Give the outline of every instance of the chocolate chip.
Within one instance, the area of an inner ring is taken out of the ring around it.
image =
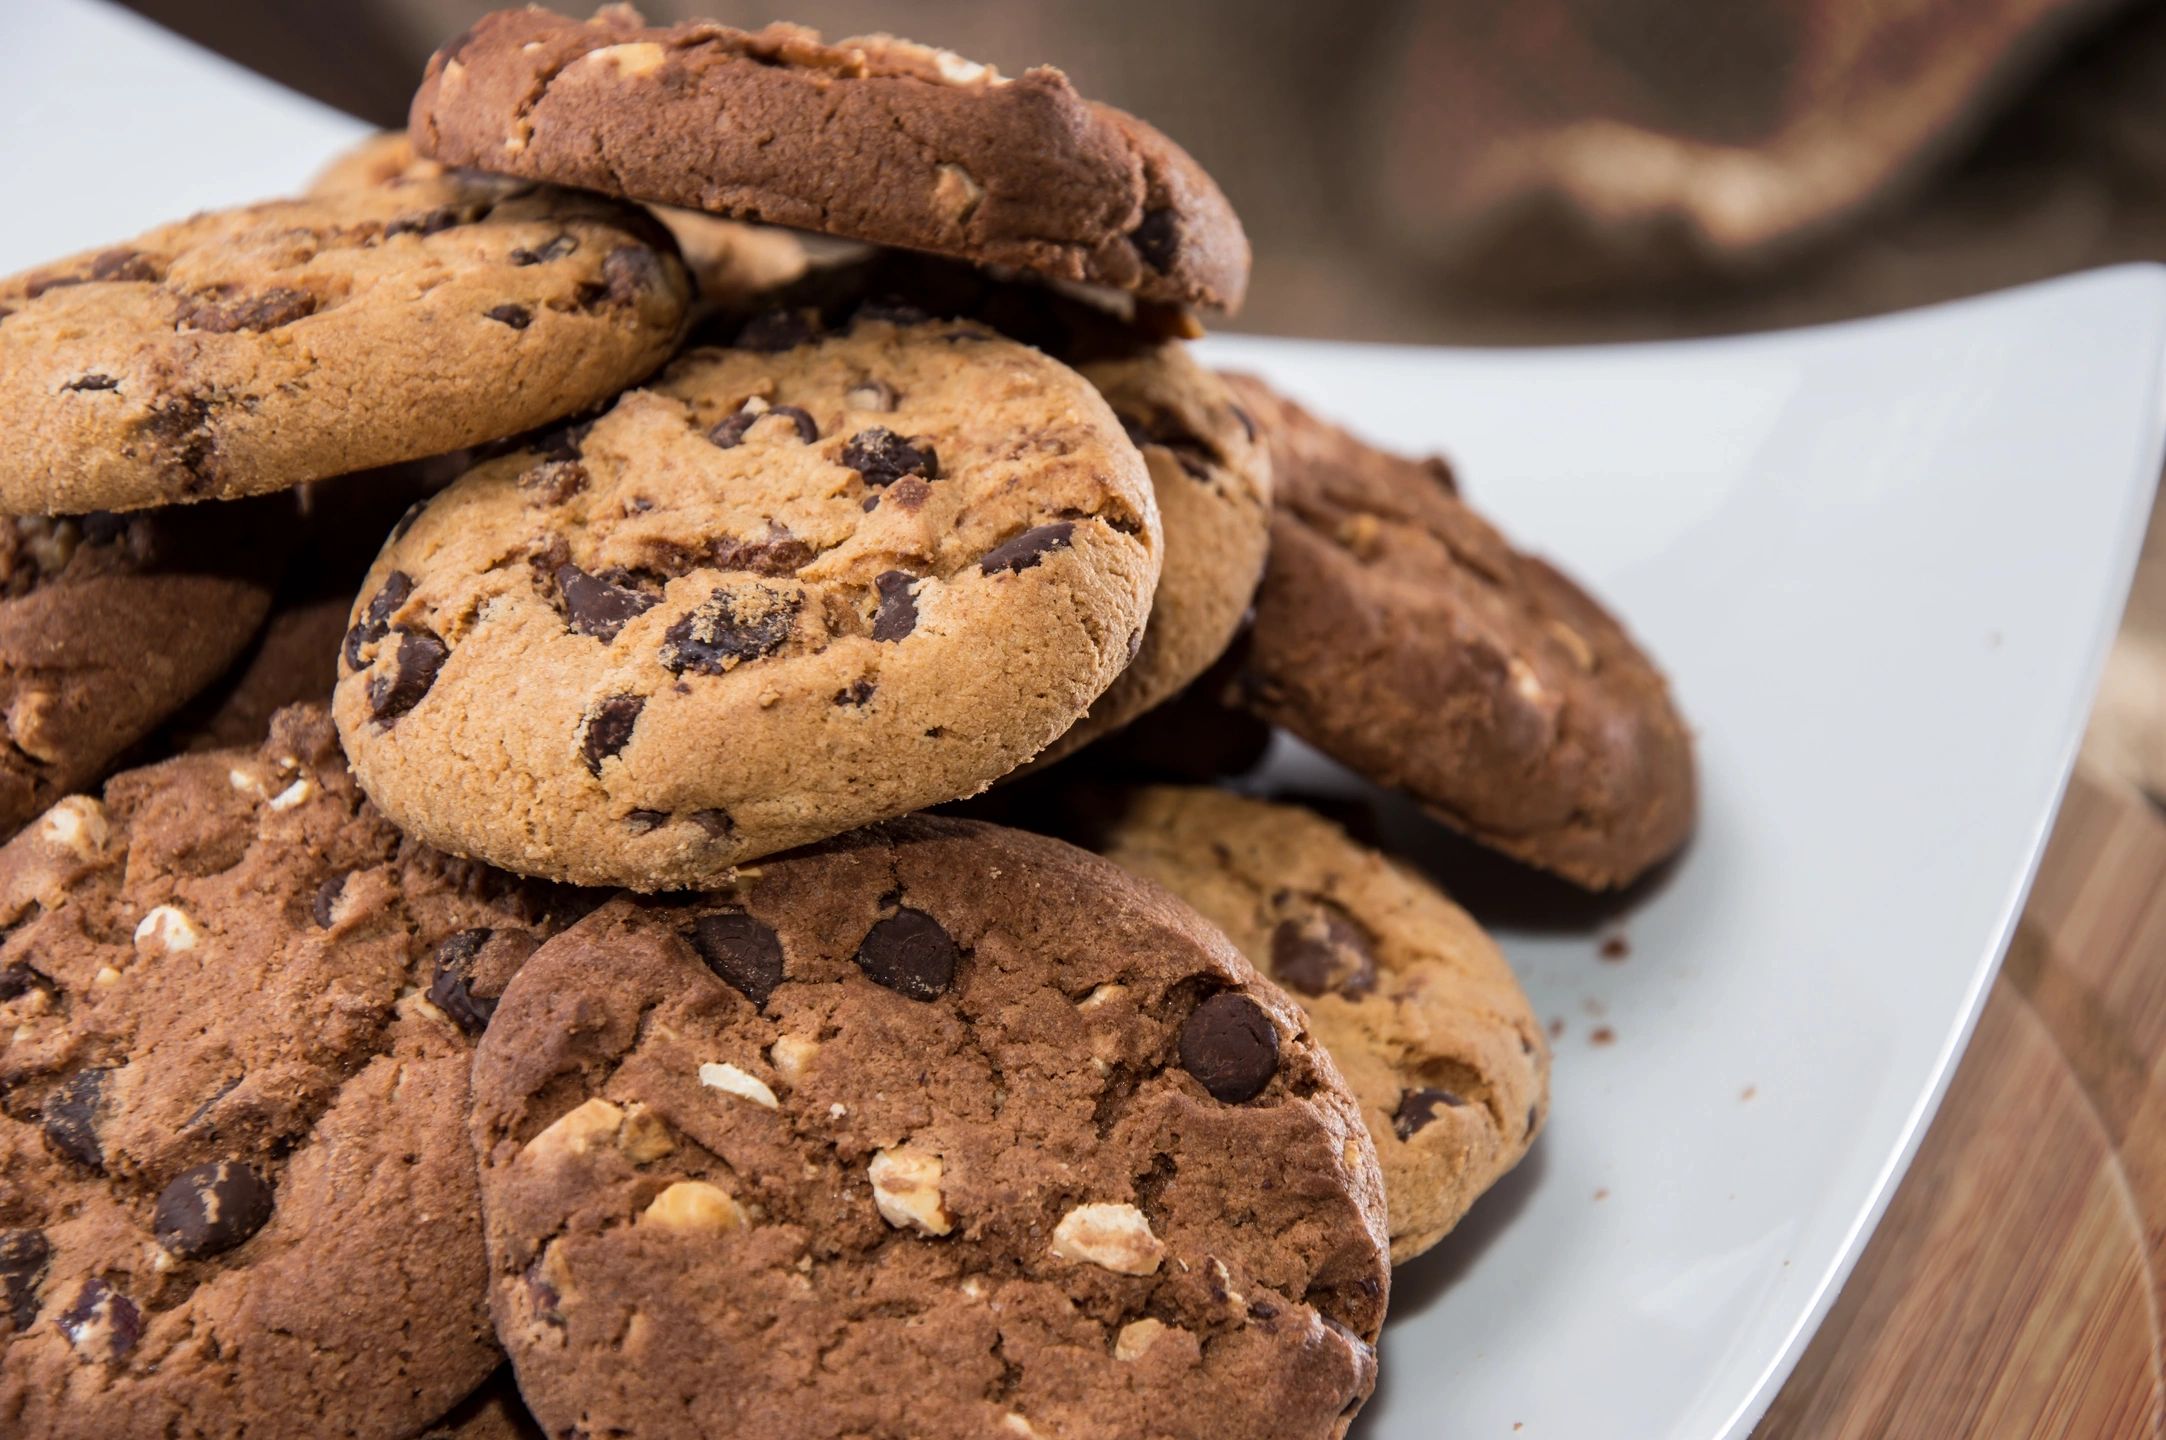
[[[701,916],[694,923],[689,939],[712,973],[748,998],[757,1007],[762,1008],[784,977],[784,953],[778,934],[769,926],[742,910],[729,910]]]
[[[117,389],[118,381],[114,377],[100,373],[90,373],[64,384],[61,389],[67,392],[88,392],[111,391]]]
[[[705,674],[723,674],[737,664],[769,656],[788,642],[802,604],[802,596],[755,585],[746,590],[714,589],[708,600],[667,629],[660,653],[661,663],[677,675],[689,670]]]
[[[509,252],[509,258],[514,265],[523,267],[557,260],[572,254],[578,247],[578,240],[570,234],[559,234],[538,249],[516,248]]]
[[[140,431],[164,465],[178,471],[185,493],[199,495],[211,489],[221,469],[218,441],[210,425],[218,404],[205,395],[185,394],[155,403],[148,417],[141,422]]]
[[[319,928],[330,928],[334,922],[335,908],[349,877],[348,873],[340,873],[332,876],[323,882],[314,895],[311,906],[312,917]]]
[[[868,378],[853,385],[845,394],[845,402],[850,408],[880,412],[892,412],[898,403],[899,395],[893,386],[879,379]]]
[[[714,569],[739,570],[776,577],[793,575],[813,558],[814,552],[809,544],[770,522],[770,534],[757,540],[728,536],[716,538],[707,548],[706,563]]]
[[[861,707],[868,703],[876,691],[876,684],[869,680],[861,679],[834,693],[833,704],[841,706]]]
[[[664,270],[661,258],[655,250],[643,245],[626,245],[613,248],[603,260],[602,274],[608,298],[615,305],[633,305],[646,293],[661,288]]]
[[[1276,1073],[1280,1038],[1267,1013],[1247,996],[1228,991],[1214,995],[1193,1010],[1181,1027],[1177,1044],[1181,1065],[1215,1098],[1226,1103],[1244,1103],[1262,1092]]]
[[[439,945],[434,956],[434,975],[426,997],[469,1035],[479,1035],[486,1029],[497,1004],[496,1000],[474,995],[470,988],[470,972],[472,961],[494,932],[484,927],[465,930],[452,935]]]
[[[906,440],[886,428],[874,426],[852,436],[841,452],[840,460],[844,466],[857,472],[866,484],[882,488],[907,475],[914,475],[929,481],[939,478],[938,457],[933,447],[919,439]]]
[[[403,539],[428,507],[429,501],[425,499],[414,502],[406,509],[395,523],[391,533],[393,539]]]
[[[523,1277],[528,1288],[530,1302],[537,1317],[546,1323],[561,1327],[563,1323],[560,1292],[542,1274],[542,1259],[538,1258],[526,1270]]]
[[[792,422],[801,441],[808,444],[816,442],[819,437],[818,425],[804,409],[794,406],[754,406],[749,403],[710,429],[708,439],[721,449],[735,448],[758,422],[771,416],[787,418]]]
[[[642,695],[626,693],[608,696],[588,715],[581,747],[589,771],[598,776],[604,759],[619,753],[629,741],[646,701]]]
[[[480,217],[473,207],[447,206],[395,218],[384,227],[383,236],[389,238],[411,233],[426,237],[469,222]]]
[[[485,318],[504,324],[515,330],[524,331],[532,322],[532,313],[528,307],[522,305],[506,303],[495,306],[484,312]]]
[[[103,1152],[96,1125],[104,1087],[111,1070],[93,1067],[82,1069],[67,1078],[47,1096],[41,1108],[40,1125],[50,1144],[64,1156],[92,1170],[103,1170]]]
[[[236,1248],[264,1226],[273,1212],[273,1189],[255,1170],[237,1160],[221,1160],[186,1171],[161,1190],[153,1211],[154,1236],[165,1250],[183,1259],[205,1258]]]
[[[818,333],[816,322],[809,313],[801,310],[773,309],[754,316],[741,327],[734,341],[735,347],[767,353],[781,353],[808,342]]]
[[[181,301],[178,319],[182,325],[204,333],[264,332],[293,323],[314,313],[320,304],[316,296],[303,290],[277,288],[253,294],[233,295],[228,287],[187,296]]]
[[[601,639],[606,643],[613,640],[626,623],[659,603],[659,597],[621,586],[589,574],[575,566],[567,564],[557,567],[553,577],[563,601],[569,626],[574,632]]]
[[[25,287],[25,297],[34,300],[53,290],[81,285],[88,282],[89,277],[84,275],[61,275],[41,277],[29,281]]]
[[[587,487],[590,478],[587,469],[577,460],[544,460],[528,468],[518,476],[516,483],[520,489],[531,492],[544,504],[560,505]]]
[[[101,253],[93,260],[89,274],[92,280],[104,282],[156,282],[162,278],[161,266],[154,258],[133,250],[117,249]]]
[[[1246,439],[1252,443],[1258,439],[1259,431],[1257,423],[1245,407],[1235,404],[1229,404],[1228,409],[1243,429]]]
[[[1430,1124],[1443,1109],[1461,1107],[1467,1103],[1464,1099],[1451,1091],[1439,1088],[1421,1088],[1404,1092],[1394,1113],[1392,1130],[1402,1142]]]
[[[1207,443],[1188,429],[1179,418],[1163,410],[1156,410],[1147,419],[1124,414],[1118,417],[1130,439],[1139,448],[1154,446],[1164,450],[1190,478],[1207,482],[1211,479],[1210,466],[1220,459]]]
[[[856,963],[873,982],[914,1000],[930,1001],[945,993],[951,985],[959,953],[953,937],[931,916],[917,909],[903,908],[877,922],[860,942],[855,955]]]
[[[428,693],[448,656],[448,648],[437,635],[424,631],[402,631],[390,675],[373,678],[367,690],[373,718],[380,723],[387,723],[412,710]]]
[[[918,577],[899,570],[889,570],[876,577],[875,584],[878,595],[878,602],[870,637],[877,642],[896,642],[912,633],[918,620],[916,602],[911,588]]]
[[[1166,273],[1172,265],[1178,243],[1177,219],[1170,207],[1147,211],[1138,225],[1130,234],[1131,241],[1143,261],[1160,274]]]
[[[727,811],[717,808],[708,808],[692,812],[689,818],[711,838],[719,840],[726,839],[734,833],[734,821]]]
[[[1074,526],[1072,522],[1062,521],[1026,530],[988,551],[980,560],[981,572],[989,576],[1004,571],[1019,572],[1037,565],[1046,553],[1069,546]]]
[[[382,640],[388,632],[390,616],[403,606],[413,592],[414,582],[411,576],[402,571],[393,571],[365,609],[361,619],[348,631],[343,644],[344,657],[349,668],[356,671],[364,668],[365,662],[360,652],[364,645]]]
[[[57,990],[50,978],[26,962],[14,962],[0,969],[0,1002],[12,1001],[34,989],[41,989],[49,995],[57,994]]]
[[[0,1229],[0,1313],[8,1317],[17,1333],[27,1329],[37,1317],[40,1291],[51,1253],[50,1244],[42,1231],[35,1229]]]
[[[1335,905],[1320,901],[1312,914],[1280,921],[1271,935],[1271,971],[1273,978],[1311,998],[1335,992],[1353,1000],[1374,991],[1377,964],[1369,936]]]
[[[74,1301],[58,1318],[58,1328],[76,1350],[109,1363],[119,1361],[134,1349],[142,1333],[141,1313],[136,1304],[100,1275],[85,1281]]]
[[[668,821],[669,812],[651,809],[633,809],[626,814],[625,821],[627,830],[635,836],[649,833]]]

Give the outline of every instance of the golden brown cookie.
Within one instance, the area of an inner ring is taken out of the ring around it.
[[[1393,1262],[1402,1262],[1430,1248],[1455,1225],[1471,1204],[1526,1153],[1547,1110],[1549,1056],[1537,1018],[1501,953],[1473,919],[1409,867],[1354,842],[1341,828],[1306,810],[1202,788],[1154,787],[1130,792],[1099,819],[1093,843],[1121,867],[1167,887],[1222,929],[1245,956],[1301,1002],[1315,1033],[1347,1078],[1376,1146],[1384,1174]]]
[[[356,605],[334,711],[363,786],[402,826],[433,844],[526,873],[648,890],[720,883],[736,863],[982,789],[1063,732],[1118,675],[1140,637],[1159,570],[1161,529],[1142,460],[1099,395],[1069,369],[969,322],[862,319],[846,332],[814,336],[787,313],[754,323],[734,348],[695,349],[598,419],[477,467],[400,528],[379,558]]]
[[[0,512],[82,513],[251,494],[501,438],[596,404],[666,359],[685,317],[690,287],[672,243],[641,211],[605,199],[474,175],[439,175],[200,215],[0,282],[0,406],[10,417],[12,442],[0,459]]]
[[[1697,800],[1691,739],[1661,673],[1616,620],[1560,571],[1512,546],[1461,498],[1442,460],[1412,461],[1369,446],[1247,376],[1228,380],[1271,448],[1276,496],[1270,548],[1240,689],[1248,706],[1376,782],[1414,795],[1440,819],[1489,846],[1595,890],[1625,885],[1677,850],[1692,831]]]
[[[1081,98],[1058,70],[1039,67],[1011,80],[947,52],[880,35],[823,44],[816,32],[780,23],[752,33],[709,22],[650,28],[621,4],[580,22],[534,8],[488,14],[432,57],[409,118],[418,151],[451,163],[891,246],[923,250],[1117,288],[1154,300],[1236,309],[1246,288],[1250,251],[1236,215],[1215,183],[1174,143],[1131,115]]]
[[[530,1406],[550,1432],[675,1437],[1099,1437],[1103,1440],[1316,1440],[1341,1435],[1370,1390],[1389,1277],[1375,1155],[1343,1082],[1294,1005],[1183,904],[1073,846],[996,827],[918,818],[880,826],[749,870],[732,889],[670,901],[616,901],[539,951],[505,993],[475,1061],[473,1135],[481,1163],[494,1315]]]

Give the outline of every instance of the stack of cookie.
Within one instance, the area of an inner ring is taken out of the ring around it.
[[[1383,455],[1251,379],[1215,376],[1188,353],[1198,311],[1236,308],[1249,266],[1239,222],[1211,179],[1164,136],[1039,69],[1016,78],[884,36],[829,45],[801,28],[649,27],[620,6],[582,23],[532,9],[491,14],[430,61],[409,130],[343,158],[306,197],[206,215],[0,282],[0,394],[14,425],[0,468],[0,785],[0,949],[0,1432],[12,1436],[881,1436],[1339,1436],[1372,1390],[1392,1267],[1430,1248],[1529,1146],[1547,1111],[1547,1047],[1496,946],[1428,881],[1311,812],[1226,791],[1246,722],[1280,725],[1476,840],[1593,889],[1626,884],[1679,848],[1693,819],[1691,746],[1658,672],[1594,600],[1481,521],[1441,464]],[[991,787],[1002,826],[952,809]]]

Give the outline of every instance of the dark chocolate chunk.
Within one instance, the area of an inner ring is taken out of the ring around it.
[[[426,499],[416,501],[406,509],[395,523],[391,532],[394,539],[403,539],[409,532],[427,508],[430,501]]]
[[[708,439],[722,449],[735,448],[759,421],[772,417],[786,418],[792,423],[801,441],[810,445],[819,439],[818,425],[808,413],[800,407],[789,405],[753,405],[749,403],[710,429]]]
[[[727,811],[717,808],[709,808],[692,812],[689,818],[711,838],[719,840],[726,839],[734,833],[734,821]]]
[[[140,252],[126,249],[116,249],[103,252],[93,260],[89,274],[90,279],[103,282],[155,282],[163,278],[161,265],[157,260]]]
[[[781,353],[810,341],[818,332],[816,322],[810,314],[801,310],[776,309],[763,312],[747,321],[738,332],[734,342],[735,347],[768,353]]]
[[[504,324],[515,330],[524,330],[530,325],[533,317],[530,309],[523,305],[508,303],[495,306],[484,312],[485,318]]]
[[[58,1318],[58,1328],[74,1348],[85,1356],[110,1363],[121,1360],[134,1349],[142,1334],[142,1316],[136,1304],[101,1275],[86,1280],[73,1302]]]
[[[578,240],[570,234],[559,234],[537,249],[521,247],[513,249],[508,255],[512,263],[522,267],[561,259],[573,253],[578,247]]]
[[[917,621],[917,609],[912,587],[918,577],[899,570],[890,570],[876,577],[875,584],[879,598],[870,637],[877,642],[897,642],[912,633]]]
[[[886,428],[875,426],[855,434],[846,442],[840,457],[842,465],[857,472],[866,484],[882,488],[907,475],[914,475],[928,481],[939,479],[938,456],[932,446],[917,438],[906,440]]]
[[[784,952],[777,932],[745,911],[731,910],[700,916],[694,923],[689,940],[713,973],[761,1008],[784,977]]]
[[[1278,1032],[1266,1012],[1247,996],[1228,991],[1214,995],[1193,1010],[1180,1029],[1178,1047],[1181,1064],[1214,1098],[1226,1103],[1244,1103],[1264,1091],[1277,1071],[1279,1044]]]
[[[263,332],[290,324],[316,312],[319,299],[309,292],[285,288],[276,288],[252,294],[234,294],[229,286],[217,290],[195,293],[182,299],[178,318],[182,325],[204,333]]]
[[[0,1315],[4,1315],[18,1332],[28,1329],[37,1316],[41,1288],[50,1258],[50,1245],[42,1230],[26,1229],[0,1229]]]
[[[959,952],[955,939],[930,915],[915,909],[903,908],[877,922],[860,942],[855,955],[856,963],[873,982],[914,1000],[930,1001],[945,993],[952,983]]]
[[[623,245],[612,249],[603,261],[602,274],[608,299],[615,305],[633,305],[645,294],[661,287],[664,271],[661,257],[655,250],[644,245]]]
[[[73,1073],[44,1099],[40,1114],[40,1125],[50,1144],[62,1155],[93,1170],[103,1170],[102,1148],[96,1126],[104,1087],[111,1070],[91,1066]]]
[[[48,996],[57,994],[57,990],[50,978],[28,963],[19,961],[0,968],[0,1003],[16,999],[34,989],[44,990]]]
[[[410,233],[425,237],[478,219],[483,212],[472,206],[447,206],[399,217],[385,225],[383,235],[386,239]]]
[[[272,1188],[252,1167],[229,1158],[196,1167],[176,1177],[160,1192],[153,1211],[153,1230],[159,1244],[170,1253],[184,1259],[199,1259],[220,1254],[244,1243],[270,1219],[274,1206]]]
[[[646,702],[645,697],[630,692],[607,697],[589,713],[581,746],[583,755],[590,772],[598,776],[604,759],[619,753],[629,741]]]
[[[1162,274],[1169,270],[1174,260],[1178,242],[1178,223],[1174,211],[1168,207],[1146,211],[1141,221],[1130,234],[1131,241],[1141,258],[1154,270]]]
[[[803,602],[801,595],[755,586],[742,590],[716,588],[706,602],[668,628],[660,654],[662,664],[673,673],[722,674],[739,663],[759,659],[780,649],[789,640]]]
[[[112,376],[100,373],[90,373],[61,385],[61,390],[69,392],[91,392],[112,391],[117,389],[118,381]]]
[[[815,556],[811,545],[770,521],[770,534],[755,541],[727,535],[710,542],[705,560],[713,569],[739,570],[776,577],[792,576]]]
[[[563,600],[570,630],[608,642],[613,640],[626,623],[659,603],[659,598],[589,574],[575,566],[567,564],[555,569],[554,579]]]
[[[427,695],[448,656],[448,648],[437,635],[424,631],[401,631],[391,673],[371,679],[368,691],[372,717],[380,723],[387,723],[408,712]]]
[[[1033,567],[1049,552],[1066,547],[1072,542],[1073,522],[1062,521],[1026,530],[988,551],[980,560],[981,572],[990,575],[1004,571],[1017,572]]]
[[[343,655],[349,668],[358,671],[366,666],[360,651],[364,645],[382,640],[388,633],[390,616],[402,607],[414,590],[414,580],[403,571],[393,571],[365,609],[361,619],[347,632],[343,646]]]
[[[1330,902],[1318,901],[1313,913],[1281,921],[1272,932],[1270,969],[1274,979],[1311,998],[1334,992],[1353,1000],[1373,992],[1376,979],[1376,961],[1370,936],[1350,917]]]
[[[452,935],[439,945],[434,956],[434,975],[426,997],[469,1035],[480,1035],[486,1028],[498,1003],[495,999],[477,996],[470,990],[470,970],[474,958],[494,932],[483,927],[465,930]]]
[[[868,703],[878,688],[874,682],[862,678],[834,693],[833,703],[839,706],[861,707]]]
[[[521,489],[532,492],[543,504],[560,505],[587,487],[590,477],[584,465],[575,460],[543,460],[523,471],[515,481]]]
[[[1443,1109],[1463,1106],[1467,1101],[1453,1092],[1440,1088],[1421,1088],[1404,1092],[1394,1113],[1392,1130],[1402,1142],[1431,1123]]]
[[[626,829],[633,835],[644,835],[658,828],[670,819],[668,811],[641,808],[629,811],[625,818]]]
[[[318,889],[312,901],[311,910],[312,917],[319,928],[329,928],[333,924],[336,904],[348,879],[348,874],[343,872],[327,878]]]

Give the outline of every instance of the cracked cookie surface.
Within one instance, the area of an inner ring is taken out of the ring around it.
[[[245,495],[445,451],[519,432],[596,403],[659,365],[675,342],[689,303],[689,283],[671,242],[643,212],[610,200],[469,173],[407,179],[197,216],[0,282],[0,406],[11,416],[13,441],[0,461],[0,508],[15,513],[70,513]]]
[[[1250,708],[1380,784],[1410,793],[1446,823],[1488,846],[1595,890],[1625,885],[1679,849],[1695,823],[1696,789],[1691,738],[1660,671],[1605,609],[1553,566],[1518,551],[1459,497],[1450,469],[1440,460],[1416,461],[1373,448],[1246,375],[1226,377],[1272,449],[1275,502],[1270,551],[1238,690]]]
[[[814,337],[783,312],[754,322],[733,348],[694,349],[600,417],[475,468],[394,533],[357,600],[334,710],[361,783],[401,826],[432,844],[525,873],[647,890],[718,884],[738,862],[983,789],[1067,729],[1130,660],[1142,632],[1160,567],[1160,525],[1143,461],[1092,387],[1058,363],[969,322],[860,320],[847,332]]]
[[[1378,1152],[1385,1181],[1393,1262],[1402,1262],[1432,1247],[1529,1148],[1547,1111],[1549,1054],[1539,1024],[1501,952],[1470,916],[1409,867],[1355,842],[1339,827],[1307,810],[1203,788],[1151,787],[1125,794],[1093,827],[1093,846],[1124,868],[1164,886],[1193,906],[1302,1005],[1317,1036],[1346,1076]]]
[[[473,1136],[481,1163],[494,1315],[530,1406],[550,1433],[790,1438],[1338,1436],[1370,1391],[1389,1278],[1376,1159],[1349,1093],[1293,1004],[1178,900],[1062,842],[969,822],[895,821],[744,871],[732,889],[673,900],[617,900],[539,950],[509,988],[476,1055]]]
[[[409,117],[418,150],[439,160],[880,244],[923,250],[1118,288],[1154,300],[1236,309],[1247,284],[1250,255],[1238,219],[1213,180],[1177,145],[1135,117],[1080,97],[1060,71],[1039,67],[1011,80],[947,52],[880,35],[824,44],[815,32],[782,23],[751,33],[708,22],[647,28],[628,6],[610,6],[583,23],[534,8],[490,13],[432,58]]]
[[[483,1304],[484,1264],[474,1169],[463,1129],[472,1043],[511,971],[578,899],[428,852],[402,837],[359,796],[320,707],[281,712],[261,748],[192,755],[114,777],[100,799],[67,797],[0,851],[0,1313],[0,1433],[68,1440],[127,1435],[403,1438],[448,1410],[498,1363]]]
[[[279,500],[265,500],[219,513],[179,509],[61,517],[0,517],[0,713],[5,726],[0,752],[0,836],[6,836],[68,792],[92,783],[127,750],[220,676],[263,624],[277,579]]]

